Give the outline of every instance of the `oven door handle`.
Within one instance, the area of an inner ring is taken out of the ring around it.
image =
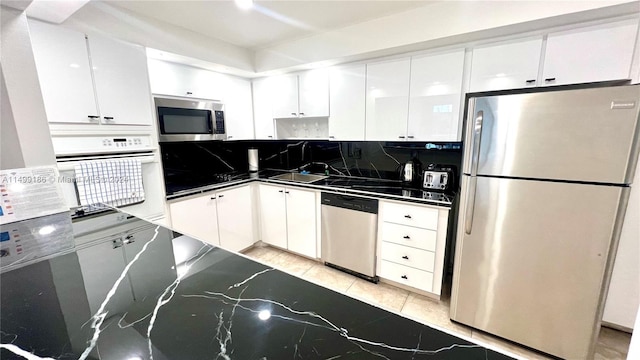
[[[144,155],[146,156],[124,157],[97,157],[75,158],[71,160],[61,161],[57,162],[58,170],[61,171],[74,171],[76,163],[83,161],[105,160],[118,159],[130,159],[134,160],[139,159],[143,165],[144,164],[153,163],[155,158],[154,155]]]

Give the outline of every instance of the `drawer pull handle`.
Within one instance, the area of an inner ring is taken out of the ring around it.
[[[405,255],[401,257],[404,259],[407,260],[409,259],[409,257]]]
[[[404,217],[408,219],[411,219],[412,218],[411,215],[405,215]]]
[[[405,275],[402,275],[401,278],[406,280],[407,279],[409,278]]]
[[[402,237],[405,239],[410,239],[410,236],[406,235]]]
[[[216,199],[215,195],[214,197],[210,197],[211,200],[215,200]]]

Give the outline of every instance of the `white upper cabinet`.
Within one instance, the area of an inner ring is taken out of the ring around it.
[[[88,53],[84,34],[63,28],[41,23],[36,21],[29,21],[32,45],[48,121],[58,123],[79,123],[83,124],[98,123],[99,115],[94,94]]]
[[[274,91],[271,97],[272,101],[272,118],[281,118],[298,117],[298,75],[283,75],[281,76],[277,76],[270,79],[273,91]]]
[[[410,75],[410,58],[405,58],[386,62],[367,64],[366,80],[367,82],[366,97],[366,140],[402,140],[406,138],[408,110]]]
[[[483,47],[473,49],[469,92],[474,92],[532,87],[537,86],[538,71],[542,46],[542,37],[533,39]]]
[[[611,80],[626,79],[630,77],[630,71],[638,24],[638,19],[625,21],[569,31],[549,34],[546,47],[543,71],[543,85],[557,85]]]
[[[270,79],[273,92],[271,97],[272,101],[272,118],[311,117],[325,117],[329,116],[329,99],[328,76],[328,70],[324,69],[316,69],[293,75],[285,75],[274,77]]]
[[[366,66],[362,64],[360,65],[337,67],[331,69],[329,79],[330,93],[329,139],[334,140],[362,141],[365,137],[365,105],[366,83]]]
[[[329,116],[329,82],[328,69],[315,69],[298,74],[299,86],[299,116],[310,117],[325,117]]]
[[[274,119],[272,111],[272,98],[274,86],[272,85],[273,79],[271,78],[261,78],[252,81],[253,107],[253,111],[255,131],[255,138],[258,139],[265,140],[274,139]]]
[[[54,123],[136,125],[151,125],[152,118],[152,108],[147,71],[146,53],[143,47],[93,35],[87,39],[84,34],[56,26],[30,21],[31,39],[48,121]]]
[[[89,38],[89,46],[100,113],[104,122],[108,124],[129,125],[150,125],[152,117],[152,107],[149,84],[146,53],[143,47],[110,39],[92,34]]]
[[[251,85],[251,81],[235,77],[229,76],[227,80],[227,93],[225,94],[224,109],[227,137],[230,140],[239,140],[254,139],[254,128]]]
[[[411,58],[411,69],[410,92],[407,139],[411,141],[458,141],[458,133],[460,121],[460,106],[461,102],[463,70],[465,53],[462,49],[457,51],[444,54],[415,57]]]
[[[215,100],[223,100],[225,96],[227,79],[226,75],[210,71],[183,65],[166,62],[159,60],[150,59],[148,62],[151,87],[151,92],[155,94]]]

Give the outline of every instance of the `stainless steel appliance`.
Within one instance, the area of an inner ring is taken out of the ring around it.
[[[451,172],[444,169],[436,168],[428,169],[423,172],[423,180],[422,187],[426,189],[431,189],[438,190],[442,191],[449,190],[452,179]]]
[[[517,92],[500,95],[469,96],[461,192],[461,207],[458,224],[451,306],[451,319],[558,357],[573,359],[592,358],[621,225],[638,154],[640,86],[621,86],[539,92]]]
[[[420,161],[415,156],[404,164],[402,164],[400,178],[401,181],[408,184],[417,185],[421,180],[421,173],[422,173]]]
[[[374,199],[327,193],[321,193],[321,220],[322,258],[326,265],[344,270],[377,283],[378,279],[375,275],[377,224],[378,201]]]
[[[154,96],[154,101],[157,113],[159,142],[225,140],[227,136],[225,130],[224,107],[221,102],[212,100],[158,96]]]

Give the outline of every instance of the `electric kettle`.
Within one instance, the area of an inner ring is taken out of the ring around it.
[[[402,165],[400,173],[400,179],[403,183],[410,184],[416,184],[421,182],[421,164],[419,160],[415,157],[414,157]]]

